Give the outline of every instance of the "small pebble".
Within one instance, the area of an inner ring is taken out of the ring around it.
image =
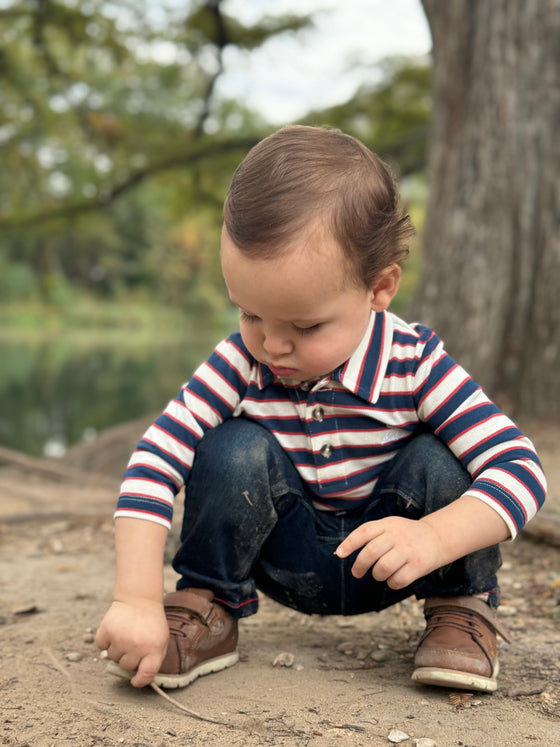
[[[68,661],[75,662],[81,661],[83,657],[81,653],[77,652],[70,652],[65,655],[65,657]]]
[[[86,643],[93,643],[95,639],[95,636],[91,633],[86,633],[83,637],[83,642]]]
[[[272,665],[275,667],[290,667],[294,664],[295,656],[291,653],[283,652],[278,654],[273,661]]]
[[[60,554],[64,552],[64,546],[60,539],[53,539],[51,542],[51,548],[52,552],[56,554]]]
[[[343,642],[337,646],[337,651],[345,654],[346,655],[351,655],[353,652],[353,646],[351,642]]]
[[[413,743],[414,747],[437,747],[436,742],[433,740],[429,738],[418,738],[413,741]]]
[[[370,658],[374,661],[379,663],[384,662],[392,658],[392,655],[390,651],[384,650],[386,651],[375,651],[371,653]]]
[[[388,741],[397,744],[403,742],[409,739],[410,735],[402,731],[397,729],[392,729],[388,736]]]
[[[19,604],[11,608],[14,615],[25,615],[37,613],[39,612],[39,607],[34,603],[32,602],[27,604],[25,603]]]

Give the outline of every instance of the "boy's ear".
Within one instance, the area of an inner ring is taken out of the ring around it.
[[[387,309],[398,290],[402,271],[400,265],[392,264],[383,270],[375,279],[372,286],[371,308],[375,311],[383,311]]]

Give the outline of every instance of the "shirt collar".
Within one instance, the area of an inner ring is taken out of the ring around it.
[[[391,315],[384,312],[372,312],[366,331],[356,349],[349,359],[331,374],[331,379],[340,382],[345,388],[371,403],[375,403],[379,397],[383,380],[390,356],[393,327]],[[274,382],[275,377],[267,366],[259,363],[257,367],[257,383],[260,389]]]
[[[390,357],[393,330],[391,316],[383,312],[372,312],[367,330],[358,346],[348,361],[333,373],[333,378],[339,381],[346,388],[371,403],[375,403],[379,397],[384,377]]]
[[[257,385],[260,390],[273,383],[275,377],[271,370],[265,365],[257,362]]]

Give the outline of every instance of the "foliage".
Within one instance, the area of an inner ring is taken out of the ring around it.
[[[219,204],[233,166],[262,131],[262,122],[234,102],[214,103],[211,95],[214,81],[221,70],[221,50],[233,43],[249,48],[264,42],[271,33],[304,25],[306,19],[285,19],[247,29],[221,12],[220,2],[190,2],[187,8],[161,5],[156,9],[147,1],[132,4],[94,0],[84,3],[55,0],[20,1],[0,11],[0,82],[3,90],[1,139],[4,152],[0,183],[1,262],[25,262],[38,282],[33,283],[14,265],[1,289],[4,298],[16,292],[20,297],[40,295],[50,303],[62,299],[62,288],[89,289],[108,295],[156,283],[154,271],[163,255],[176,267],[186,259],[181,281],[201,270],[174,228],[169,235],[167,227],[193,216],[204,218]],[[209,138],[208,128],[220,133]]]
[[[328,123],[354,135],[359,138],[382,157],[392,163],[402,178],[423,171],[425,167],[429,121],[431,109],[431,65],[424,60],[413,61],[401,58],[392,58],[383,61],[376,71],[372,71],[372,82],[359,88],[350,101],[320,112],[311,112],[305,119],[305,123]]]
[[[182,307],[205,307],[214,311],[224,303],[217,254],[222,201],[232,172],[249,147],[271,129],[261,117],[238,102],[216,98],[215,83],[224,70],[223,51],[231,44],[250,52],[276,34],[306,28],[310,17],[264,17],[248,27],[226,13],[223,0],[192,0],[186,3],[112,0],[14,0],[0,9],[0,136],[4,167],[0,172],[0,302],[39,301],[68,311],[81,297],[143,301]],[[398,160],[401,175],[422,169],[428,113],[428,68],[401,61],[385,64],[375,85],[362,88],[349,103],[313,114],[305,120],[327,123],[357,135],[383,155]]]

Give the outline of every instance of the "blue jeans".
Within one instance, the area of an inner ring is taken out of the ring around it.
[[[354,529],[364,522],[394,515],[416,520],[450,503],[464,493],[471,484],[471,478],[447,447],[430,432],[415,436],[386,466],[364,510],[332,513],[313,509],[309,492],[290,459],[272,434],[256,423],[243,418],[233,418],[207,433],[199,444],[187,489],[180,546],[172,565],[181,577],[176,586],[213,589],[217,600],[237,619],[257,612],[258,605],[257,588],[280,603],[308,614],[355,614],[378,611],[408,597],[449,596],[490,592],[490,603],[497,607],[498,597],[496,573],[502,562],[498,545],[470,554],[424,577],[404,589],[392,590],[385,583],[374,580],[370,572],[358,580],[350,572],[356,553],[343,560],[334,555],[335,548]]]

